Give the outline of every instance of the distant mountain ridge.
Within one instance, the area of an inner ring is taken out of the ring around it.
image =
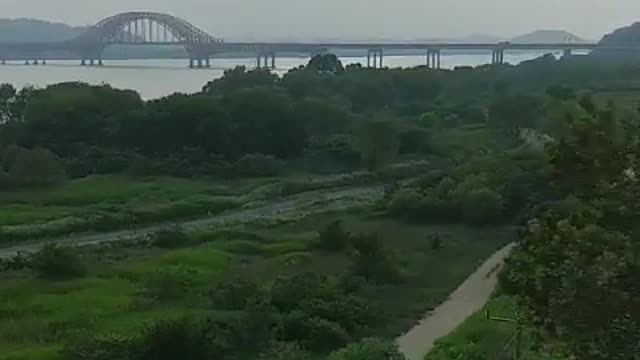
[[[0,19],[0,42],[8,43],[15,42],[48,42],[68,40],[77,36],[85,31],[88,27],[74,27],[61,23],[55,23],[41,20],[31,19]]]
[[[570,32],[561,30],[538,30],[530,33],[515,37],[510,42],[518,44],[523,44],[540,43],[544,44],[551,43],[587,43],[587,41]]]
[[[629,26],[617,29],[611,33],[604,36],[598,44],[598,47],[590,55],[601,60],[626,61],[630,60],[637,61],[640,57],[640,51],[616,50],[602,49],[607,47],[614,48],[618,47],[623,48],[640,48],[640,22],[635,22]]]

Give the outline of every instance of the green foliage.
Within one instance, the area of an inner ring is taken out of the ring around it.
[[[344,68],[341,62],[337,56],[333,54],[319,54],[312,57],[305,68],[305,70],[313,71],[317,72],[321,74],[331,74],[335,75],[343,72]]]
[[[243,89],[259,86],[267,86],[274,85],[277,80],[277,75],[271,73],[265,69],[259,69],[247,71],[246,67],[242,66],[238,66],[233,69],[225,70],[223,77],[207,83],[203,88],[202,92],[206,94],[221,95],[231,93]]]
[[[520,248],[509,261],[508,271],[502,279],[506,289],[520,295],[533,322],[547,334],[562,341],[573,354],[578,354],[585,359],[601,360],[619,357],[632,359],[637,355],[640,329],[637,301],[638,291],[632,280],[640,275],[640,260],[637,243],[623,234],[594,225],[575,224],[568,220],[559,220],[548,217],[541,220],[532,222],[522,240]],[[598,312],[592,312],[594,304],[598,304]]]
[[[476,188],[471,190],[457,192],[455,196],[460,203],[462,218],[465,223],[476,225],[486,225],[500,223],[502,219],[502,199],[501,195],[487,188]]]
[[[429,236],[430,248],[434,251],[441,251],[443,247],[443,242],[441,237],[440,234],[436,233]]]
[[[244,280],[233,280],[216,284],[209,294],[214,308],[222,310],[238,311],[243,310],[253,301],[259,298],[262,294],[261,290],[255,283]]]
[[[268,350],[260,354],[257,360],[311,360],[311,355],[298,344],[296,343],[281,342],[277,342],[271,345]]]
[[[143,333],[141,339],[141,348],[138,360],[173,360],[177,359],[192,360],[201,360],[209,358],[209,347],[205,329],[205,325],[196,320],[186,319],[168,321],[160,321],[149,327]]]
[[[3,150],[2,167],[6,172],[5,176],[0,173],[0,186],[3,185],[7,187],[27,187],[56,185],[63,181],[65,177],[64,167],[60,160],[55,154],[48,150],[44,149],[29,149],[10,146]]]
[[[331,360],[405,360],[406,358],[400,352],[397,345],[380,339],[370,338],[366,338],[358,342],[353,343],[346,347],[331,354],[328,359]]]
[[[91,337],[83,337],[77,338],[64,346],[60,353],[61,357],[66,360],[110,360],[114,359],[129,360],[133,360],[137,359],[138,345],[136,338],[128,337],[115,334],[109,334],[105,335],[99,335]]]
[[[276,176],[282,173],[284,169],[284,163],[273,156],[258,154],[246,154],[232,164],[230,171],[237,176],[242,177],[267,177]]]
[[[517,136],[520,129],[527,128],[535,128],[539,118],[542,114],[542,102],[539,98],[523,95],[512,95],[497,100],[489,107],[489,124],[495,128],[502,129],[513,136]]]
[[[357,276],[361,276],[367,280],[376,283],[389,283],[398,282],[401,277],[399,267],[393,252],[383,247],[376,235],[362,235],[354,238],[352,242],[353,244],[353,250],[351,255],[352,267],[352,273]]]
[[[363,123],[358,131],[357,146],[359,150],[363,164],[370,170],[376,170],[382,165],[390,160],[397,154],[398,148],[398,140],[394,128],[389,122],[377,120],[374,120]]]
[[[307,349],[316,353],[324,353],[341,347],[347,344],[350,340],[349,333],[337,323],[326,319],[312,316],[301,311],[294,311],[285,315],[282,320],[281,338],[286,341],[296,341],[300,343]]]
[[[143,297],[154,301],[167,302],[178,300],[188,297],[194,285],[194,277],[198,273],[192,269],[181,267],[167,267],[158,270],[150,274],[144,279],[143,288],[140,294]]]
[[[60,246],[52,243],[48,243],[43,248],[33,255],[32,262],[32,267],[41,277],[49,279],[67,279],[71,278],[82,277],[86,275],[87,269],[76,249],[71,247]]]
[[[501,278],[504,288],[517,296],[524,310],[525,318],[535,326],[543,339],[549,339],[555,351],[588,360],[621,359],[635,359],[638,355],[640,335],[638,288],[631,280],[640,276],[640,249],[633,235],[637,228],[636,205],[639,191],[633,170],[638,151],[637,138],[639,133],[636,125],[619,120],[613,105],[601,110],[590,98],[583,98],[579,103],[587,114],[578,119],[567,117],[568,130],[564,137],[549,146],[552,173],[555,177],[557,190],[567,198],[550,206],[560,217],[551,212],[540,214],[523,229],[519,246],[509,260],[507,270]]]
[[[321,249],[329,251],[340,251],[345,249],[349,243],[350,238],[350,234],[345,230],[341,221],[337,220],[327,225],[324,229],[319,232],[318,241],[318,245]]]

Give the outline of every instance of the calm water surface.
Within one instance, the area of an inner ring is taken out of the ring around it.
[[[224,71],[238,65],[255,66],[255,59],[247,58],[243,59],[213,59],[211,69],[187,69],[187,60],[108,60],[103,67],[80,67],[78,61],[50,61],[47,65],[26,66],[18,62],[0,66],[0,83],[10,83],[17,87],[28,85],[42,87],[51,84],[70,81],[81,81],[93,84],[105,83],[118,88],[137,90],[144,99],[153,99],[177,92],[190,93],[199,91],[206,82],[222,76]],[[485,64],[490,61],[491,54],[476,55],[443,55],[441,61],[442,68],[450,68],[463,65],[474,66]],[[391,67],[408,67],[424,65],[426,61],[424,56],[385,56],[383,65]],[[283,73],[292,68],[307,63],[308,58],[277,58],[277,73]],[[528,53],[526,54],[505,54],[505,61],[515,64],[543,55],[540,53]],[[355,63],[366,63],[366,58],[341,58],[344,64]]]

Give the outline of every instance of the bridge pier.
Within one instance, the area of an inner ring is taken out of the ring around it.
[[[276,54],[274,53],[259,53],[257,56],[257,63],[256,68],[275,69],[276,67]]]
[[[572,49],[568,48],[570,49],[565,49],[563,52],[563,58],[568,58],[572,56]]]
[[[198,69],[209,68],[211,67],[210,63],[210,59],[208,55],[204,56],[190,56],[189,61],[189,68],[193,69],[196,68]]]
[[[504,49],[502,48],[497,48],[492,51],[492,64],[495,65],[500,65],[504,64]]]
[[[367,55],[367,67],[370,68],[382,68],[383,66],[383,61],[384,57],[382,49],[369,49]]]
[[[427,49],[427,64],[426,64],[428,68],[436,69],[440,69],[441,67],[441,50],[439,49],[438,49],[431,48]]]

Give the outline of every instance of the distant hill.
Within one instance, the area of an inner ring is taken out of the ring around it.
[[[70,39],[82,33],[87,28],[83,27],[74,27],[60,23],[54,23],[40,20],[30,19],[0,19],[0,42],[37,42],[60,41]]]
[[[587,42],[587,41],[569,32],[560,30],[538,30],[533,32],[513,38],[511,41],[513,43],[523,44],[540,43],[583,43]]]
[[[604,50],[601,48],[612,47],[636,47],[640,48],[640,22],[636,22],[631,25],[630,26],[618,29],[609,34],[605,35],[598,44],[598,46],[591,54],[592,57],[608,60],[619,60],[623,61],[628,60],[638,60],[640,57],[640,51],[634,51],[622,50],[618,51],[612,50]]]

